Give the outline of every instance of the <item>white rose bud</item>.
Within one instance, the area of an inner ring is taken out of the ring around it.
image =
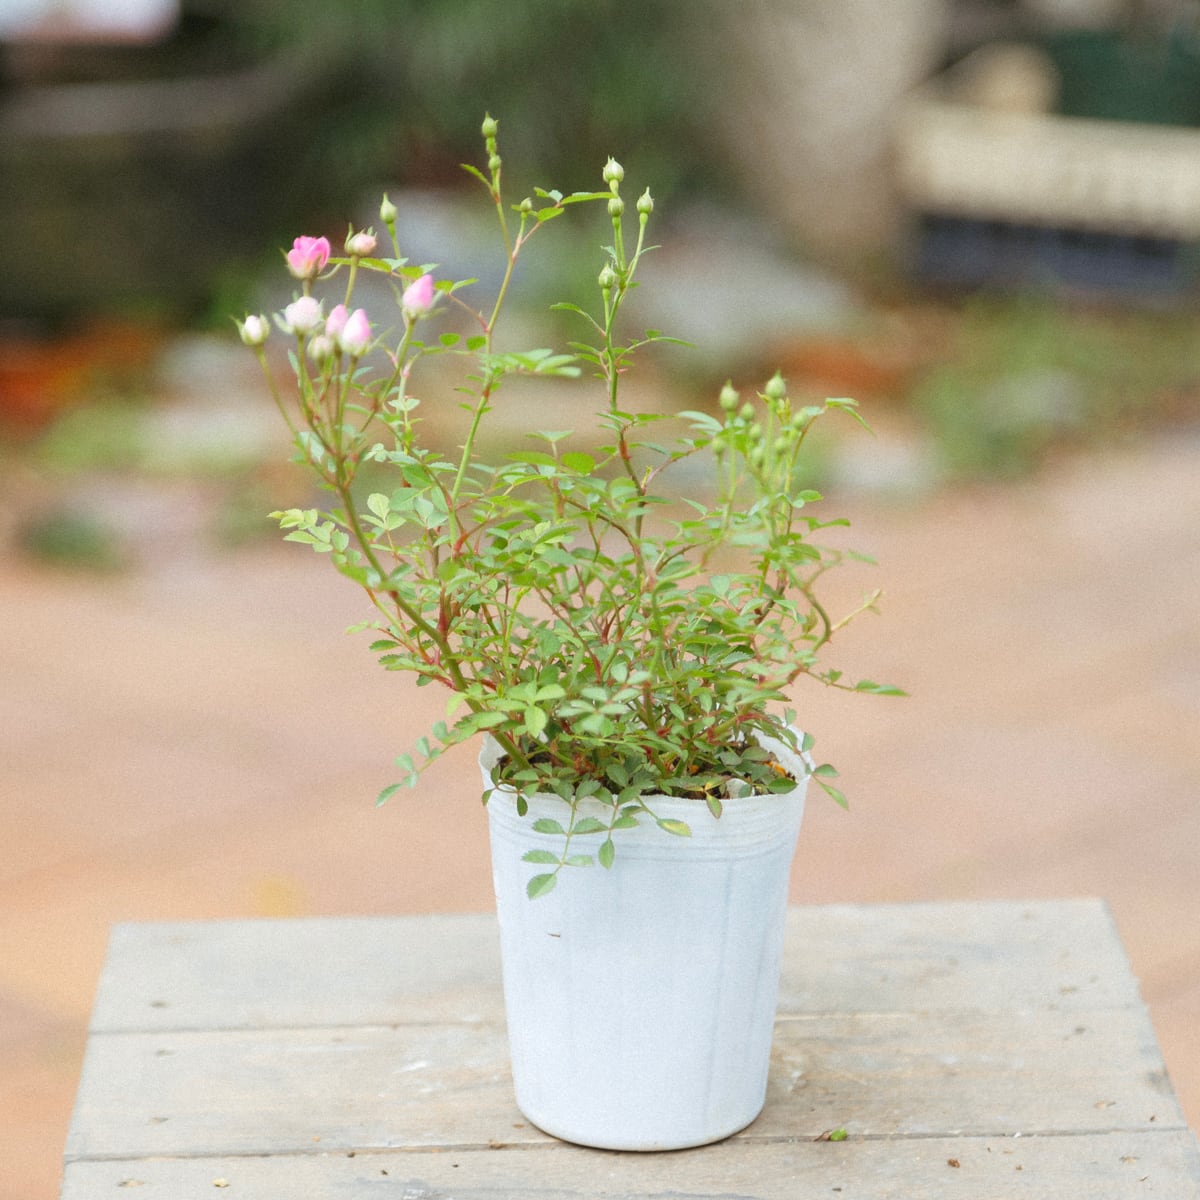
[[[242,341],[248,346],[257,347],[263,345],[269,336],[270,327],[265,317],[260,315],[248,315],[244,321],[239,324],[239,330]]]
[[[288,305],[283,312],[283,321],[285,330],[299,336],[304,336],[312,333],[322,326],[323,318],[320,301],[310,296],[303,296]]]

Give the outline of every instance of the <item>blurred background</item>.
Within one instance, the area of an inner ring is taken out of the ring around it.
[[[303,548],[281,545],[266,512],[307,500],[253,360],[230,320],[291,299],[280,251],[299,233],[331,237],[374,223],[383,190],[397,203],[404,253],[486,281],[494,216],[459,164],[480,161],[483,112],[497,116],[509,194],[595,188],[610,153],[625,165],[627,195],[652,188],[659,250],[646,259],[636,318],[697,345],[649,357],[636,387],[657,405],[711,406],[724,379],[753,387],[781,367],[795,394],[857,396],[877,435],[838,431],[819,445],[812,471],[882,566],[851,585],[886,588],[884,615],[850,631],[844,664],[910,690],[909,701],[804,696],[800,719],[844,772],[852,813],[814,803],[794,875],[796,903],[1103,894],[1111,903],[1192,1127],[1200,1121],[1200,352],[1200,2],[1168,0],[509,0],[500,19],[491,0],[0,0],[0,823],[0,1199],[45,1200],[57,1194],[64,1139],[106,934],[113,921],[490,908],[486,836],[470,754],[437,764],[418,793],[372,808],[395,755],[443,705],[383,673],[341,630],[364,614],[352,590]],[[515,326],[534,345],[561,334],[545,308],[563,297],[583,304],[601,260],[549,245],[525,268]],[[547,395],[517,391],[498,424],[500,443],[545,420]]]

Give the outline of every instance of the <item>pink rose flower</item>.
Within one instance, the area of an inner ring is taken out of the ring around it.
[[[330,257],[331,249],[328,239],[324,237],[299,236],[294,240],[293,247],[286,255],[289,270],[295,278],[308,280],[314,279],[326,265]]]
[[[436,297],[433,278],[431,274],[425,274],[408,286],[402,295],[401,306],[405,319],[412,322],[426,315],[432,310]]]

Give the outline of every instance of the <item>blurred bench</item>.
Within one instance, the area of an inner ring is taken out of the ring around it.
[[[663,1155],[613,1154],[559,1144],[525,1123],[511,1101],[494,917],[477,915],[132,924],[115,927],[97,998],[78,1100],[67,1143],[63,1200],[113,1200],[121,1187],[146,1200],[226,1194],[241,1200],[323,1197],[469,1198],[614,1196],[865,1197],[1200,1197],[1200,1152],[1174,1097],[1137,987],[1105,906],[1096,900],[799,907],[790,912],[767,1108],[746,1131],[717,1146]],[[649,1015],[669,1031],[670,1013]]]

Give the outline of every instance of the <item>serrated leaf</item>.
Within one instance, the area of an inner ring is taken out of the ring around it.
[[[593,865],[593,858],[590,854],[569,855],[564,861],[566,866],[577,867],[588,867]]]
[[[572,832],[577,835],[588,834],[605,831],[607,827],[595,818],[587,817],[576,823],[572,828]]]
[[[675,836],[684,837],[688,837],[692,836],[692,832],[687,823],[677,819],[669,818],[655,818],[660,829]]]
[[[523,854],[522,861],[530,863],[545,865],[558,865],[559,860],[557,855],[547,850],[532,849]]]
[[[595,459],[589,454],[582,452],[567,452],[562,455],[561,461],[568,469],[582,475],[589,475],[595,470],[596,464]]]
[[[533,823],[532,827],[535,832],[560,836],[566,836],[566,831],[558,821],[551,818],[539,818]]]
[[[557,874],[553,873],[535,875],[529,881],[526,889],[528,898],[532,900],[548,894],[555,886],[557,882]]]
[[[530,706],[523,711],[525,728],[531,737],[537,738],[543,733],[548,723],[548,717],[545,711],[535,706]]]

